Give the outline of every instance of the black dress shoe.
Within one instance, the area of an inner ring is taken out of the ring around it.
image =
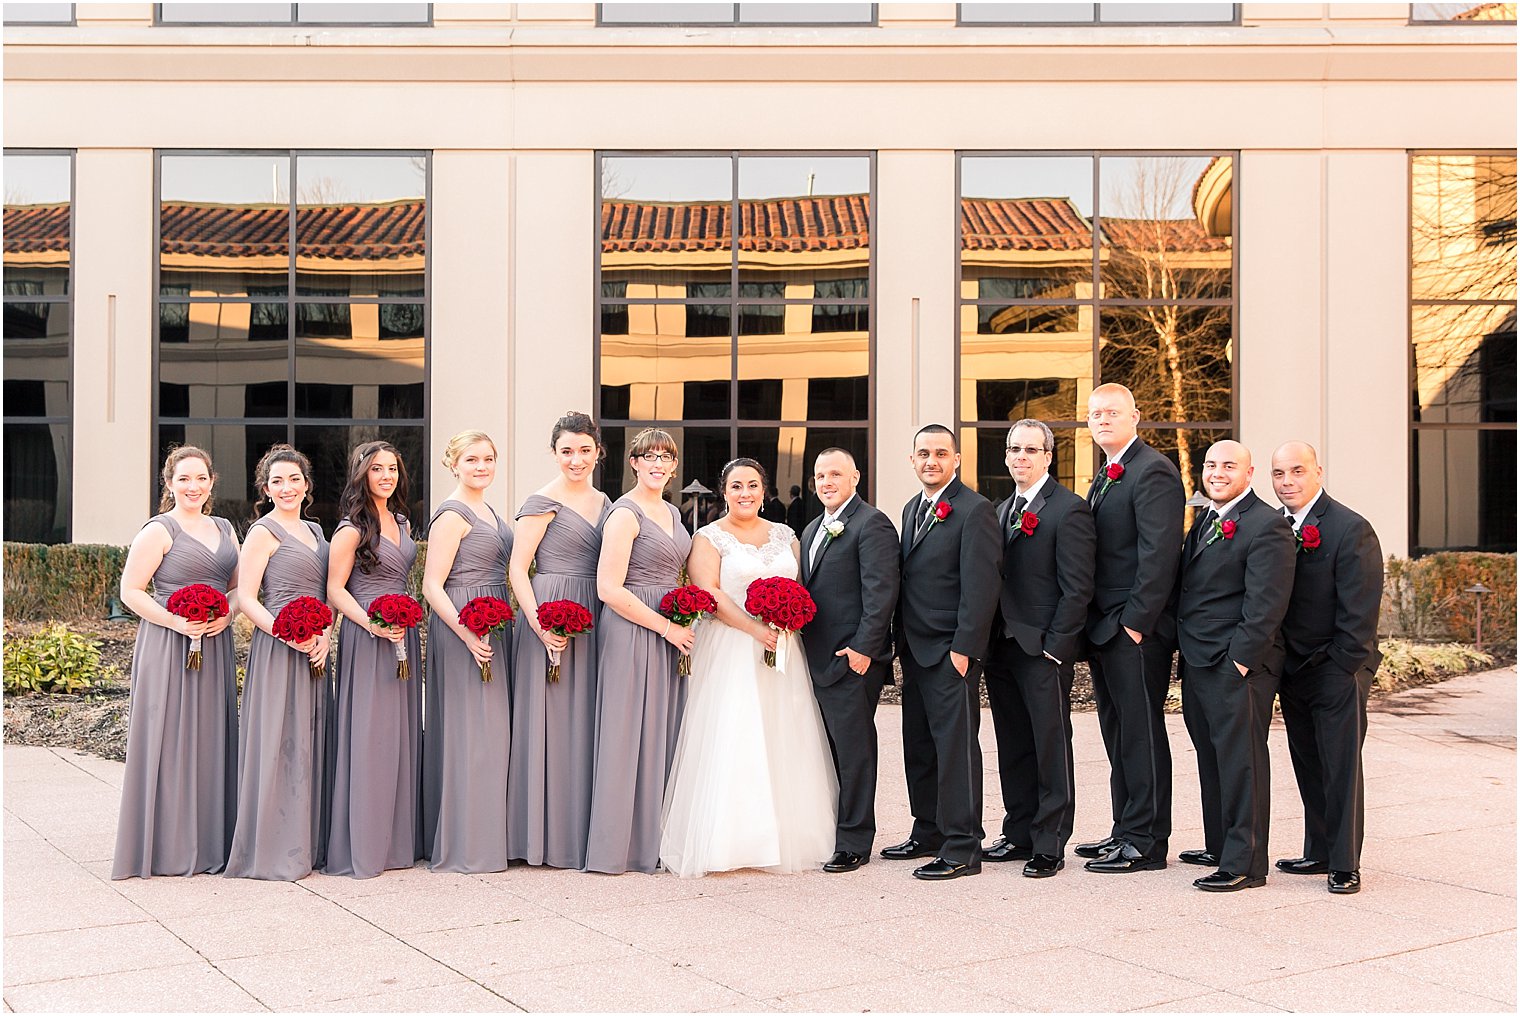
[[[1307,875],[1312,874],[1326,874],[1329,870],[1327,862],[1303,857],[1281,859],[1275,862],[1276,869],[1286,873]]]
[[[914,870],[913,877],[924,880],[945,880],[978,874],[982,871],[980,862],[964,863],[953,862],[937,856],[933,861]]]
[[[848,851],[839,850],[823,866],[823,871],[831,873],[842,873],[856,870],[869,861],[866,856]]]
[[[938,848],[923,844],[916,840],[909,838],[901,843],[890,847],[884,848],[879,852],[882,858],[894,860],[906,860],[935,855]]]
[[[1079,844],[1074,847],[1074,853],[1078,856],[1085,858],[1097,858],[1111,851],[1119,842],[1115,837],[1111,836],[1103,840]]]
[[[1347,871],[1333,871],[1328,872],[1328,891],[1333,894],[1354,894],[1359,892],[1361,887],[1359,871],[1355,870]]]
[[[1193,849],[1179,852],[1178,858],[1181,862],[1185,863],[1218,868],[1218,859],[1216,855],[1206,850]]]
[[[1064,860],[1054,855],[1042,854],[1036,854],[1031,857],[1023,868],[1023,876],[1033,878],[1041,878],[1050,877],[1060,870],[1064,868]]]
[[[1000,837],[989,847],[982,851],[982,860],[988,862],[1002,862],[1020,860],[1029,860],[1034,856],[1031,847],[1016,845],[1010,842],[1004,837]]]
[[[1166,869],[1167,865],[1165,857],[1151,857],[1144,854],[1127,841],[1120,841],[1119,847],[1097,859],[1088,861],[1084,866],[1086,870],[1102,873],[1129,873],[1141,871]]]
[[[1232,873],[1221,869],[1212,874],[1195,880],[1193,884],[1199,889],[1210,892],[1231,892],[1264,886],[1266,882],[1265,876],[1253,878],[1247,875]]]

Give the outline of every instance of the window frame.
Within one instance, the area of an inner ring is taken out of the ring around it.
[[[257,27],[274,28],[297,27],[369,28],[430,28],[434,26],[435,4],[427,3],[427,16],[425,21],[367,21],[361,22],[339,21],[304,21],[299,18],[299,3],[293,2],[288,5],[290,9],[290,19],[285,21],[164,21],[162,14],[163,3],[153,3],[153,27]]]
[[[1242,23],[1242,3],[1233,3],[1233,17],[1229,20],[1173,20],[1151,21],[1102,21],[1102,3],[1094,2],[1094,16],[1091,20],[1075,21],[1004,20],[968,21],[963,18],[964,3],[956,3],[956,27],[1102,27],[1109,28],[1120,27],[1239,27]]]
[[[788,27],[818,27],[822,28],[839,27],[870,28],[880,27],[880,3],[870,3],[871,15],[869,21],[740,21],[739,2],[731,4],[733,11],[732,20],[680,20],[641,22],[604,21],[604,3],[596,3],[596,27],[621,28],[719,27],[765,28]]]
[[[1408,24],[1412,26],[1453,26],[1462,27],[1485,26],[1515,26],[1518,22],[1514,19],[1503,20],[1459,21],[1453,18],[1415,18],[1415,8],[1420,5],[1410,2],[1409,9]],[[1434,154],[1431,152],[1423,151],[1419,154]],[[1452,154],[1462,154],[1460,151]]]

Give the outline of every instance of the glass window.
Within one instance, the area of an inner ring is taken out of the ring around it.
[[[1412,373],[1412,550],[1473,549],[1510,552],[1517,546],[1514,471],[1516,412],[1516,159],[1513,151],[1488,153],[1423,153],[1411,155],[1410,266]]]
[[[1516,3],[1466,3],[1411,3],[1410,20],[1416,22],[1457,23],[1516,23]]]
[[[1231,434],[1235,414],[1233,162],[1232,155],[1091,154],[965,155],[960,160],[961,253],[958,405],[964,444],[973,451],[1001,440],[1011,421],[1026,417],[1043,420],[1075,442],[1059,477],[1084,492],[1092,477],[1093,449],[1083,421],[1089,391],[1111,380],[1134,390],[1145,423],[1165,426],[1151,436],[1177,459],[1190,495],[1197,485],[1196,434]],[[999,450],[982,477],[980,464],[965,473],[1000,490],[1007,479]]]
[[[3,279],[4,435],[3,503],[5,539],[22,542],[47,543],[68,542],[71,530],[72,304],[72,156],[67,153],[7,151],[2,162],[5,182]]]
[[[837,444],[867,452],[872,415],[870,215],[873,169],[870,155],[730,155],[602,156],[599,340],[600,413],[608,429],[656,424],[672,429],[696,421],[707,440],[725,434],[717,466],[748,448],[771,470],[779,490],[805,486],[809,448]],[[628,480],[621,465],[605,467],[609,494]],[[692,476],[715,487],[716,471]]]
[[[163,3],[157,5],[157,20],[159,24],[211,25],[279,25],[302,24],[363,25],[430,25],[432,5],[423,3]]]
[[[291,152],[210,155],[168,152],[160,155],[160,247],[157,351],[159,445],[166,433],[229,434],[224,445],[249,467],[272,441],[292,441],[316,462],[314,449],[301,446],[302,437],[324,442],[322,454],[332,458],[332,444],[355,434],[379,434],[402,448],[421,447],[425,425],[427,153],[330,154]],[[339,489],[317,497],[317,517],[331,530]],[[427,478],[419,457],[411,494],[422,502]],[[342,484],[342,462],[330,473],[318,469],[318,480]],[[227,495],[228,517],[246,525],[234,509],[241,500]],[[213,448],[221,476],[233,474]],[[243,442],[265,442],[254,450]]]
[[[1065,24],[1191,24],[1208,23],[1231,24],[1238,22],[1238,5],[1229,3],[972,3],[958,4],[960,24],[1019,25]]]
[[[874,25],[876,21],[876,5],[868,3],[747,3],[731,4],[709,3],[614,3],[598,4],[599,24],[609,25]]]
[[[75,21],[74,3],[4,3],[3,8],[3,20],[6,25],[72,25]]]

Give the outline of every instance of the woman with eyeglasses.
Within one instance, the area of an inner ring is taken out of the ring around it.
[[[692,542],[675,506],[663,499],[665,488],[677,472],[678,454],[671,434],[652,427],[637,434],[628,457],[638,481],[634,489],[615,502],[604,526],[597,575],[597,591],[604,605],[597,630],[598,664],[593,781],[585,870],[616,874],[627,871],[654,872],[659,860],[661,804],[686,698],[686,679],[677,674],[680,655],[691,652],[694,629],[675,624],[659,612],[660,599],[678,585]]]

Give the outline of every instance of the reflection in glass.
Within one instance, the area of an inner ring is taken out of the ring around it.
[[[599,4],[599,17],[602,24],[619,25],[732,24],[735,19],[735,3],[654,3],[614,2]]]
[[[775,420],[864,419],[869,378],[869,322],[866,306],[856,308],[862,328],[857,331],[829,331],[820,335],[812,332],[816,307],[805,303],[764,308],[784,312],[784,327],[771,334],[740,334],[738,340],[739,418]],[[824,407],[813,395],[812,383],[819,382],[818,392],[847,392],[849,405],[859,407],[860,415],[845,415],[845,407]],[[828,308],[826,316],[838,317],[840,308]],[[814,409],[827,415],[815,415]]]
[[[289,157],[281,155],[223,156],[164,155],[160,161],[160,292],[165,295],[283,297],[288,290],[289,254]]]
[[[739,158],[738,261],[745,278],[770,280],[785,298],[814,298],[813,286],[820,280],[851,276],[864,285],[869,263],[870,227],[870,160],[864,157],[743,157]]]
[[[1015,485],[1007,468],[1005,452],[1008,427],[963,427],[959,436],[962,460],[960,477],[995,504],[1015,493]],[[1091,476],[1086,474],[1078,487],[1077,448],[1080,442],[1084,448],[1090,443],[1085,430],[1055,429],[1055,450],[1050,468],[1051,475],[1059,483],[1085,497]],[[1036,414],[1013,416],[1013,420],[1026,418],[1039,419]]]
[[[1099,3],[1099,20],[1104,23],[1229,23],[1235,20],[1235,3],[1129,3]]]
[[[286,3],[163,3],[159,5],[158,22],[164,24],[288,24],[293,22],[293,5]]]
[[[725,157],[622,158],[606,157],[601,162],[601,281],[624,283],[626,297],[634,299],[690,297],[688,283],[703,283],[709,296],[728,297],[732,264],[732,160]]]
[[[1232,160],[1228,157],[1147,156],[1143,157],[1104,157],[1099,161],[1102,182],[1101,221],[1104,249],[1100,262],[1104,299],[1160,300],[1229,298],[1231,290],[1232,258]]]
[[[1467,423],[1516,421],[1516,312],[1514,304],[1416,304],[1412,309],[1412,337],[1415,365],[1415,420],[1419,422]]]
[[[626,304],[628,327],[626,334],[601,336],[601,383],[603,387],[603,416],[614,419],[726,419],[730,416],[729,389],[732,350],[727,305],[674,305]],[[624,407],[621,415],[611,410]]]
[[[297,161],[296,262],[298,292],[303,295],[423,297],[426,253],[426,160],[421,156],[300,156]]]
[[[1177,466],[1182,479],[1185,497],[1195,502],[1202,498],[1202,466],[1208,449],[1214,442],[1235,438],[1229,429],[1146,428],[1143,420],[1139,434],[1143,439]],[[1184,529],[1192,524],[1195,508],[1189,507],[1185,513]],[[1101,449],[1092,444],[1096,464],[1103,461]]]
[[[69,291],[71,162],[68,156],[6,154],[3,161],[5,183],[3,276],[5,297],[22,296],[67,297]]]
[[[1414,300],[1514,300],[1516,296],[1516,156],[1509,153],[1498,155],[1437,154],[1412,156],[1411,255],[1411,293]]]
[[[418,3],[385,2],[378,3],[296,3],[297,21],[302,24],[412,25],[427,25],[430,21],[429,3]]]
[[[1517,3],[1482,3],[1462,2],[1458,3],[1411,3],[1411,21],[1444,21],[1473,23],[1486,22],[1516,22]]]
[[[692,532],[692,510],[697,507],[697,527],[716,517],[715,511],[721,511],[721,500],[717,497],[718,477],[722,467],[730,458],[730,436],[727,428],[685,427],[678,425],[662,425],[676,441],[679,454],[677,474],[666,487],[666,499],[682,508],[683,520]],[[635,437],[647,424],[638,423],[622,427],[607,427],[602,431],[607,453],[601,469],[600,487],[614,500],[635,488],[637,481],[625,452]],[[680,494],[682,490],[695,481],[708,489],[708,494]]]
[[[962,159],[961,241],[962,291],[963,298],[1086,299],[1091,298],[1092,258],[1093,160],[1089,157],[978,157]]]
[[[34,416],[68,418],[70,414],[71,366],[67,303],[33,304],[5,303],[4,308],[4,338],[5,416]]]
[[[306,417],[372,419],[421,418],[425,344],[421,305],[358,303],[350,304],[296,304],[296,415]]]
[[[1194,423],[1229,420],[1233,417],[1232,318],[1230,306],[1193,307],[1166,305],[1138,307],[1104,307],[1101,312],[1099,347],[1099,374],[1102,382],[1119,382],[1133,391],[1144,421]]]
[[[1475,550],[1510,553],[1516,550],[1516,432],[1512,429],[1495,430],[1424,428],[1415,430],[1412,468],[1415,491],[1413,554],[1434,550]]]
[[[419,535],[427,521],[425,496],[423,489],[426,466],[423,443],[423,426],[413,425],[295,426],[293,445],[311,460],[314,475],[313,498],[307,514],[321,523],[329,538],[339,520],[337,504],[346,481],[348,456],[355,445],[374,440],[386,440],[397,448],[408,475],[411,504],[395,508],[415,523],[414,536]]]
[[[172,447],[188,443],[204,449],[212,456],[218,476],[213,495],[212,513],[231,521],[240,534],[245,533],[256,509],[260,496],[253,488],[253,470],[259,459],[271,445],[287,441],[287,427],[283,424],[238,424],[234,423],[192,424],[161,423],[158,428],[157,462],[162,462]],[[158,496],[156,483],[152,501],[156,511]],[[270,506],[266,501],[261,508],[266,512]]]
[[[805,24],[853,24],[870,25],[876,21],[871,3],[820,3],[738,3],[738,21],[742,24],[800,25]]]
[[[788,502],[791,486],[799,486],[809,492],[814,459],[827,447],[841,447],[851,452],[861,472],[859,489],[863,498],[870,489],[869,432],[865,427],[796,427],[740,427],[737,433],[738,455],[752,457],[765,467],[772,486]],[[808,496],[809,519],[821,513],[821,504],[815,496]]]
[[[72,24],[74,20],[74,3],[4,3],[3,8],[4,23],[9,25],[26,24]]]
[[[6,541],[55,544],[67,541],[71,517],[71,477],[69,427],[68,423],[28,423],[6,422],[3,426],[3,520]],[[12,411],[7,403],[7,415]]]
[[[1057,23],[1091,23],[1096,20],[1095,5],[1090,3],[1039,2],[1025,3],[993,3],[972,2],[959,4],[959,19],[962,24],[1034,24]]]
[[[161,304],[161,341],[159,349],[160,414],[204,418],[284,416],[287,411],[288,348],[285,304],[197,303],[193,304]]]

